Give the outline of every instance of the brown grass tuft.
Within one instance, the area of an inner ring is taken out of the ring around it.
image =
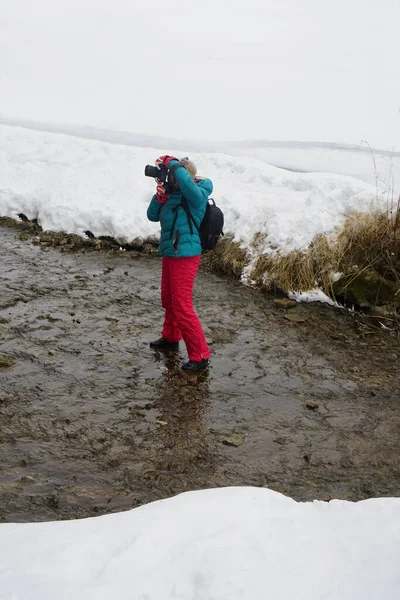
[[[325,235],[318,235],[305,252],[296,250],[284,255],[278,253],[260,256],[251,274],[257,285],[265,289],[277,287],[285,291],[304,291],[319,287],[328,295],[333,296],[330,277],[332,273],[360,272],[371,268],[384,278],[399,284],[400,280],[400,198],[398,204],[388,212],[355,213],[347,218],[341,231],[339,232],[335,243],[330,243]]]
[[[313,289],[318,286],[328,290],[330,286],[329,275],[332,270],[332,252],[329,246],[327,239],[324,235],[318,235],[305,252],[297,250],[292,251],[287,254],[261,255],[258,260],[251,274],[251,278],[256,281],[257,285],[265,289],[279,288],[285,291]]]
[[[257,286],[266,290],[278,288],[284,291],[305,291],[318,287],[329,296],[334,297],[331,279],[333,273],[353,274],[355,277],[365,270],[374,270],[385,279],[400,285],[400,198],[396,205],[386,212],[354,213],[348,217],[333,243],[323,234],[317,236],[305,251],[294,250],[286,254],[277,253],[260,255],[252,271],[250,276]],[[202,263],[205,267],[222,272],[238,279],[241,277],[244,268],[250,261],[249,254],[230,238],[226,237],[219,241],[216,250],[203,255]],[[256,233],[252,245],[255,250],[263,245],[264,236]]]
[[[340,271],[347,271],[352,268],[364,269],[371,267],[384,278],[400,284],[400,198],[394,211],[357,214],[347,219],[342,230],[339,235],[335,249],[336,258]]]
[[[227,236],[218,241],[219,242],[215,250],[205,253],[202,257],[202,266],[217,271],[221,272],[237,279],[241,277],[242,272],[248,261],[246,250],[240,248],[239,244],[235,242]]]

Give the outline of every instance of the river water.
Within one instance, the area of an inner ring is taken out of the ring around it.
[[[299,500],[339,498],[354,500],[375,496],[400,496],[400,402],[398,368],[400,357],[400,341],[386,330],[370,325],[354,313],[321,305],[302,305],[290,310],[276,309],[273,298],[208,272],[200,272],[195,286],[195,305],[213,350],[209,375],[185,375],[179,368],[186,355],[183,343],[178,353],[153,352],[147,344],[160,334],[162,318],[159,295],[161,259],[128,252],[65,252],[20,239],[18,229],[0,227],[0,356],[13,357],[14,365],[0,368],[0,521],[34,521],[83,517],[127,509],[188,490],[224,486],[267,486]]]

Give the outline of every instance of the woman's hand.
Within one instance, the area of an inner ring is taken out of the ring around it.
[[[155,197],[160,204],[164,204],[168,197],[163,183],[162,182],[158,182],[157,184]]]

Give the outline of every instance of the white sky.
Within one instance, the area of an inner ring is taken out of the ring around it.
[[[365,139],[373,146],[400,149],[400,37],[397,32],[400,21],[400,1],[394,0],[205,0],[201,2],[114,0],[0,0],[0,115],[54,122],[72,123],[198,140],[255,138],[332,141],[358,143]]]

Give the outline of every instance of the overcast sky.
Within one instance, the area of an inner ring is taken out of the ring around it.
[[[400,0],[202,0],[198,2],[178,0],[108,0],[0,0],[0,115],[51,122],[88,125],[149,134],[201,140],[248,139],[310,140],[357,143],[367,140],[372,146],[400,149],[400,38],[398,31],[400,20]]]

